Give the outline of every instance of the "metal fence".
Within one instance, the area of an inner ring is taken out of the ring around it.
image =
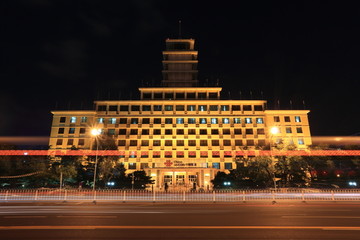
[[[332,190],[314,189],[282,189],[270,190],[272,189],[260,190],[206,191],[199,192],[179,191],[170,191],[166,192],[162,191],[132,190],[99,190],[93,191],[89,190],[47,189],[25,189],[27,190],[11,189],[7,190],[3,189],[0,192],[0,202],[4,202],[21,201],[25,202],[52,201],[101,201],[124,202],[214,202],[231,203],[251,201],[331,201],[360,201],[360,189],[336,189]]]

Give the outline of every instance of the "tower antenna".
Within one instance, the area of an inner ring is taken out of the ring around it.
[[[178,31],[179,35],[179,39],[181,39],[181,20],[179,20],[178,24],[179,22],[179,27]]]

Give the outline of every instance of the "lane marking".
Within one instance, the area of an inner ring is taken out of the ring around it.
[[[173,229],[194,230],[205,229],[203,230],[212,229],[255,229],[284,230],[288,229],[297,230],[297,229],[302,230],[330,230],[353,231],[360,231],[360,227],[326,226],[0,226],[0,230],[86,230],[105,229],[114,230],[119,229],[117,230],[126,229],[156,229],[154,230]]]

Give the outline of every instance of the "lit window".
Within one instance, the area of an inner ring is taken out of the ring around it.
[[[69,134],[74,134],[75,132],[75,128],[69,128]]]
[[[295,122],[301,122],[301,117],[299,116],[295,116]]]
[[[286,133],[292,133],[292,131],[291,127],[286,127]]]
[[[205,105],[199,105],[199,111],[206,111],[207,110],[207,106]]]
[[[229,118],[222,118],[222,123],[225,124],[229,124],[230,122]]]
[[[240,124],[241,123],[241,119],[239,118],[234,118],[234,124]]]
[[[200,124],[206,124],[207,123],[206,118],[200,118]]]
[[[104,123],[104,118],[98,118],[97,121],[99,123]]]
[[[136,163],[129,163],[128,167],[129,165],[129,169],[136,169]],[[130,158],[134,158],[133,155],[130,155]],[[136,157],[136,156],[135,155],[135,157]]]
[[[264,123],[263,118],[256,118],[256,123],[259,124],[263,124]]]
[[[138,118],[131,118],[131,124],[138,124],[139,123]]]
[[[70,123],[76,123],[76,119],[78,118],[75,117],[71,117],[70,119]]]
[[[184,118],[177,118],[176,121],[177,124],[184,124]]]
[[[87,117],[81,117],[81,122],[83,123],[87,122]]]
[[[195,105],[188,105],[187,107],[187,111],[195,111],[196,109]]]
[[[196,119],[194,118],[189,118],[188,120],[188,124],[195,124],[196,123]]]
[[[211,124],[217,124],[218,123],[218,119],[216,118],[211,118]]]
[[[165,105],[165,111],[173,111],[173,105]]]
[[[154,110],[155,111],[162,111],[162,105],[155,105],[153,106]]]
[[[108,121],[109,119],[109,124],[116,124],[116,118],[109,118]]]
[[[300,145],[304,145],[304,139],[303,138],[299,138],[298,141],[299,146]]]
[[[212,163],[212,167],[218,169],[220,169],[220,163]]]
[[[245,118],[245,123],[247,124],[251,124],[252,123],[252,119],[250,118]]]
[[[229,105],[221,105],[221,111],[229,111]]]

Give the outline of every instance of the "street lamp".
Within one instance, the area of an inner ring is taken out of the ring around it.
[[[279,127],[273,126],[275,127],[271,127],[270,132],[270,142],[269,140],[270,148],[271,160],[273,165],[274,165],[272,145],[272,139],[273,135],[275,135],[279,133],[280,133],[280,131]],[[276,190],[277,186],[276,185],[275,172],[273,172],[273,182],[275,190]]]
[[[91,131],[91,135],[94,136],[96,143],[96,147],[95,164],[94,172],[93,187],[93,191],[95,191],[96,175],[97,170],[98,156],[98,149],[99,147],[98,140],[97,136],[100,135],[101,131],[101,129],[95,128],[94,127]]]

